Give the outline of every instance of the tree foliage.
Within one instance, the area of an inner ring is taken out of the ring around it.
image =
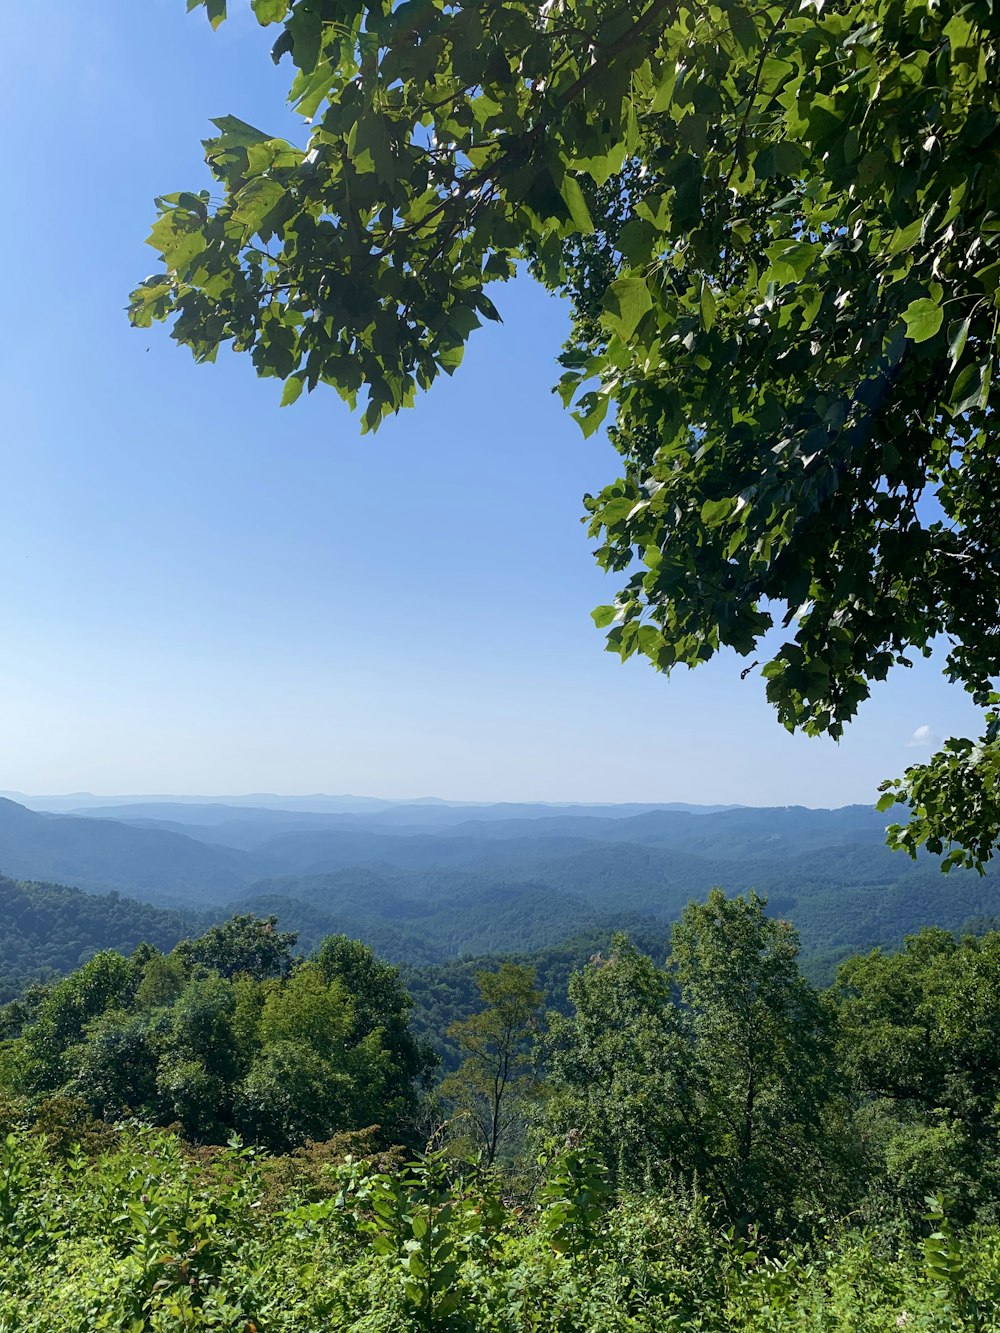
[[[636,948],[624,934],[618,934],[607,953],[599,952],[569,980],[570,1018],[550,1015],[549,1058],[552,1095],[546,1108],[548,1122],[563,1130],[577,1130],[599,1151],[620,1181],[658,1183],[704,1166],[691,1082],[692,1060],[668,973]]]
[[[836,4],[727,1],[692,9],[668,0],[512,0],[253,0],[258,21],[278,29],[273,55],[294,65],[290,99],[311,126],[301,147],[226,116],[205,151],[220,191],[164,195],[150,240],[165,265],[132,293],[133,322],[173,318],[173,336],[206,361],[225,343],[249,352],[259,373],[284,380],[283,403],[325,382],[361,408],[368,429],[458,365],[471,330],[499,313],[486,289],[526,259],[540,281],[572,298],[575,320],[559,389],[587,434],[612,412],[623,475],[586,501],[599,562],[625,580],[614,603],[594,613],[614,652],[645,655],[659,670],[700,663],[724,649],[766,656],[767,693],[786,727],[839,736],[876,680],[947,638],[946,673],[990,710],[1000,657],[1000,574],[991,537],[997,470],[990,402],[1000,314],[1000,93],[996,17],[989,1],[841,0]],[[981,743],[960,740],[889,787],[886,798],[911,804],[911,822],[891,840],[910,851],[923,844],[975,865],[987,859],[1000,831],[997,722],[990,711]],[[225,0],[196,0],[216,26],[226,16]]]
[[[107,1122],[132,1115],[159,1125],[177,1124],[192,1142],[220,1143],[237,1131],[249,1140],[283,1152],[342,1131],[379,1126],[385,1138],[406,1139],[411,1130],[419,1086],[433,1065],[433,1056],[409,1032],[409,1001],[394,968],[376,960],[365,945],[331,937],[312,961],[292,958],[293,936],[276,932],[274,919],[258,920],[245,914],[180,945],[168,956],[144,946],[127,958],[107,950],[24,1005],[9,1020],[12,1039],[0,1046],[0,1083],[35,1100],[55,1096],[73,1097]]]
[[[513,1135],[539,1091],[535,1059],[542,994],[537,988],[534,969],[506,960],[495,973],[482,971],[475,977],[483,1008],[450,1026],[447,1036],[457,1044],[464,1057],[460,1066],[443,1081],[440,1092],[454,1103],[458,1116],[471,1130],[472,1141],[486,1166],[492,1166]]]
[[[238,914],[217,925],[212,926],[195,940],[181,942],[175,952],[179,960],[188,965],[199,964],[229,979],[242,973],[257,980],[287,975],[291,967],[297,937],[295,933],[277,931],[278,918],[274,915],[260,919],[250,914]]]
[[[607,958],[598,955],[570,984],[575,1017],[554,1030],[553,1082],[556,1090],[549,1113],[558,1125],[577,1125],[617,1168],[619,1179],[633,1183],[699,1179],[735,1221],[765,1223],[790,1212],[803,1193],[822,1192],[821,1178],[835,1175],[837,1154],[831,1132],[837,1069],[830,1021],[815,990],[801,977],[797,966],[798,940],[790,924],[766,916],[763,901],[754,894],[729,898],[716,889],[703,904],[692,903],[674,929],[668,966],[660,968],[618,935]]]
[[[670,966],[697,1060],[698,1124],[709,1150],[710,1166],[731,1211],[740,1216],[759,1216],[789,1208],[810,1175],[817,1182],[834,1153],[824,1112],[830,1106],[836,1077],[829,1021],[816,991],[805,982],[797,967],[798,939],[791,923],[765,915],[765,902],[754,894],[729,899],[718,889],[702,904],[691,903],[673,930]]]
[[[995,1038],[1000,1027],[1000,933],[957,939],[940,929],[925,929],[896,953],[874,952],[846,963],[837,979],[844,1065],[862,1098],[865,1133],[879,1169],[886,1174],[892,1194],[910,1208],[930,1191],[948,1193],[954,1210],[995,1212],[1000,1204],[1000,1055]]]

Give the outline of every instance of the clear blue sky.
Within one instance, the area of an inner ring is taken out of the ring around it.
[[[157,263],[145,244],[155,194],[204,184],[199,142],[214,115],[230,113],[283,133],[293,124],[282,104],[287,72],[266,59],[267,38],[245,12],[215,34],[179,0],[36,0],[4,9],[0,30],[7,57],[0,95],[6,160],[0,183],[6,225],[0,358],[4,426],[0,443],[0,788],[37,792],[336,792],[477,799],[624,800],[829,804],[871,800],[878,781],[928,751],[919,742],[972,725],[965,701],[925,665],[880,689],[842,745],[786,736],[765,704],[760,680],[739,681],[739,661],[725,660],[669,680],[605,654],[588,612],[613,591],[594,565],[580,517],[580,495],[616,475],[609,445],[583,439],[550,391],[566,314],[526,280],[497,294],[505,325],[476,333],[461,372],[370,439],[330,392],[279,411],[279,389],[233,355],[200,368],[159,329],[132,332],[122,311],[131,285]]]

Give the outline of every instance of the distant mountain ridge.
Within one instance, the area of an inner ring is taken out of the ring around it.
[[[30,795],[14,791],[0,791],[0,798],[10,799],[33,810],[67,814],[90,815],[99,813],[118,817],[138,806],[190,811],[201,808],[207,811],[268,810],[287,813],[314,814],[390,814],[413,809],[431,818],[451,810],[484,812],[484,817],[503,818],[533,811],[540,817],[553,812],[632,814],[653,810],[672,810],[710,813],[737,807],[727,804],[700,805],[682,802],[506,802],[451,800],[434,796],[409,799],[395,799],[365,796],[316,794],[304,796],[285,796],[263,793],[225,796],[169,795],[99,796],[90,793],[76,793],[65,795]]]
[[[224,916],[233,910],[276,911],[284,928],[300,930],[306,948],[327,933],[342,932],[365,939],[394,962],[431,963],[466,955],[543,949],[582,931],[605,931],[620,926],[663,931],[690,901],[718,885],[731,893],[754,889],[769,897],[771,911],[790,917],[800,930],[805,954],[826,968],[851,952],[900,941],[903,934],[930,923],[955,928],[974,918],[997,916],[999,875],[953,871],[946,879],[929,856],[914,862],[884,847],[885,816],[864,805],[828,810],[738,807],[697,811],[644,807],[510,807],[409,806],[358,814],[166,803],[123,807],[124,820],[106,808],[79,815],[36,812],[0,799],[0,872],[18,880],[45,880],[105,893],[112,889],[148,904]]]
[[[16,879],[34,879],[67,884],[94,891],[119,890],[145,900],[171,904],[213,897],[218,902],[261,876],[261,860],[234,848],[209,845],[176,831],[137,828],[127,823],[34,812],[5,798],[0,798],[0,872]]]

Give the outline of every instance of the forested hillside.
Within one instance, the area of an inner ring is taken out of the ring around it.
[[[180,939],[201,929],[204,919],[198,914],[164,910],[115,894],[87,894],[78,889],[38,882],[20,883],[0,875],[0,1003],[10,999],[31,982],[71,973],[97,951],[113,949],[127,954],[144,942],[164,951],[171,949]]]
[[[124,890],[139,898],[167,906],[200,905],[225,898],[260,874],[260,863],[233,849],[207,846],[182,834],[158,829],[140,829],[118,822],[37,813],[0,797],[0,871],[12,877],[65,883],[95,891]]]

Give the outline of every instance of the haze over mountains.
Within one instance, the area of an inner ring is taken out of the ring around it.
[[[463,805],[435,800],[397,803],[365,798],[110,798],[23,798],[57,807],[41,811],[0,797],[0,872],[12,880],[53,882],[100,894],[113,890],[195,922],[241,910],[278,914],[283,927],[298,930],[305,948],[332,931],[358,936],[395,961],[429,964],[462,955],[545,949],[583,931],[625,928],[664,931],[689,900],[718,885],[732,893],[754,888],[769,897],[770,911],[792,918],[802,934],[804,952],[820,970],[851,951],[900,942],[903,934],[930,923],[956,928],[996,912],[996,877],[954,872],[945,878],[930,857],[914,863],[884,847],[885,817],[862,805],[838,809],[660,806]]]
[[[444,823],[461,821],[475,811],[478,818],[505,819],[513,812],[527,817],[541,817],[560,812],[593,814],[620,817],[656,810],[708,813],[734,808],[727,805],[694,805],[682,802],[660,803],[610,803],[542,802],[527,803],[458,801],[432,797],[398,800],[366,796],[320,794],[300,796],[285,796],[259,793],[230,796],[167,795],[99,796],[89,793],[41,796],[0,790],[0,798],[8,798],[35,811],[81,815],[107,815],[116,811],[128,817],[140,806],[145,813],[154,808],[186,813],[198,822],[216,822],[219,810],[249,810],[252,818],[266,811],[318,815],[381,815],[387,822]]]

